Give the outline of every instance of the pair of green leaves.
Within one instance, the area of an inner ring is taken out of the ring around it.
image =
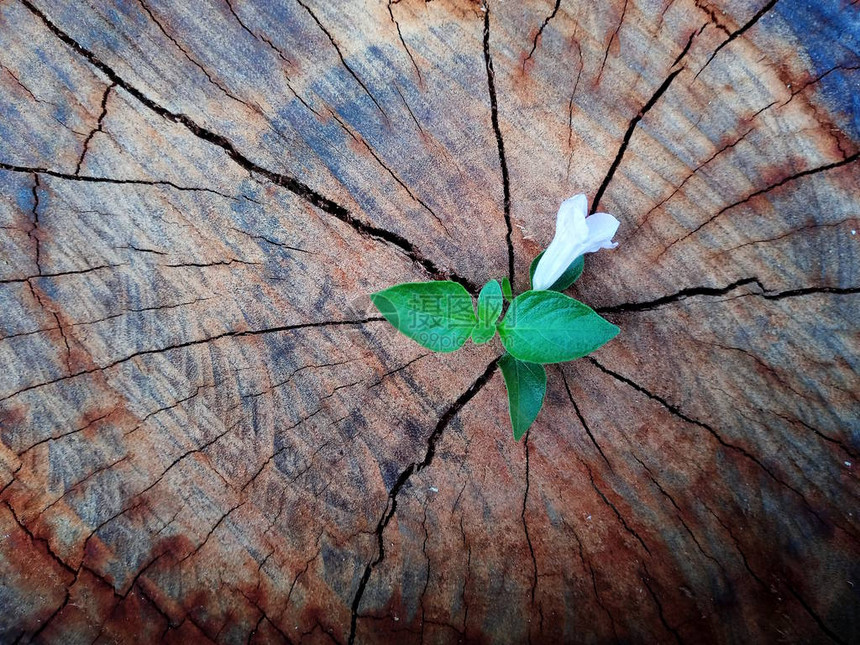
[[[583,270],[583,260],[579,257],[549,290],[527,291],[513,299],[508,280],[488,282],[479,293],[476,314],[471,296],[461,284],[449,281],[403,283],[371,295],[372,302],[389,322],[402,333],[427,348],[439,352],[450,352],[462,347],[470,337],[476,345],[490,341],[497,331],[507,352],[499,361],[507,388],[514,436],[518,440],[533,422],[541,408],[546,388],[546,374],[542,365],[573,360],[585,356],[613,338],[620,330],[584,304],[561,293],[577,279]],[[506,299],[510,302],[504,317],[499,321]],[[540,257],[532,263],[531,276]]]

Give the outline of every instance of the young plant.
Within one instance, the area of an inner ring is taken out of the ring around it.
[[[506,353],[498,360],[507,389],[514,439],[519,440],[535,420],[542,406],[546,389],[546,373],[543,365],[575,360],[596,350],[617,335],[619,329],[582,303],[561,293],[575,282],[584,270],[584,254],[618,246],[611,241],[619,225],[618,220],[609,214],[599,212],[587,217],[587,198],[580,194],[563,202],[558,211],[555,236],[546,250],[535,258],[530,267],[531,289],[513,298],[509,279],[490,280],[479,292],[476,312],[471,295],[461,284],[450,281],[403,283],[372,294],[370,299],[387,320],[402,333],[427,348],[439,352],[450,352],[460,348],[470,339],[476,344],[487,343],[498,333]],[[506,299],[510,303],[500,321]]]

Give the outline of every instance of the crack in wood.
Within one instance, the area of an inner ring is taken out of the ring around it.
[[[702,500],[702,502],[706,509],[717,521],[728,534],[734,545],[748,574],[764,589],[773,593],[777,593],[776,588],[772,585],[768,585],[751,567],[748,559],[738,539],[732,530],[730,525],[725,522]],[[845,642],[838,637],[835,633],[831,631],[815,612],[811,608],[796,592],[786,580],[785,586],[811,618],[815,621],[818,627],[833,641],[841,645],[845,645]]]
[[[467,598],[467,590],[472,574],[471,566],[472,548],[468,540],[463,523],[464,515],[460,515],[460,527],[463,543],[467,550],[466,570],[461,591],[461,603],[464,608],[463,624],[460,632],[466,640],[467,629],[469,609],[469,604]]]
[[[495,85],[495,75],[490,48],[490,8],[488,0],[483,0],[481,7],[484,14],[483,47],[487,77],[491,111],[491,123],[496,139],[501,170],[503,190],[503,210],[506,227],[506,242],[508,253],[508,275],[510,282],[514,284],[515,271],[514,252],[512,240],[511,201],[509,173],[505,153],[504,142],[499,123],[497,95]]]
[[[648,477],[664,497],[667,498],[675,510],[676,516],[696,546],[700,553],[715,564],[719,568],[723,575],[724,579],[728,580],[728,574],[723,565],[715,557],[704,550],[695,534],[684,519],[682,510],[673,497],[663,487],[657,479],[652,471],[636,454],[631,451],[631,455],[645,470]]]
[[[465,405],[475,397],[491,379],[497,368],[499,359],[495,358],[468,389],[459,396],[445,411],[439,419],[434,429],[427,439],[426,450],[421,461],[410,463],[400,474],[389,492],[386,502],[386,506],[378,522],[374,533],[377,539],[377,556],[366,565],[351,604],[351,618],[348,644],[352,645],[355,640],[360,604],[374,568],[384,560],[385,556],[383,533],[396,512],[398,495],[408,482],[412,475],[431,465],[435,456],[436,444],[449,424]]]
[[[226,511],[209,530],[201,543],[190,552],[181,558],[176,564],[177,567],[182,564],[185,560],[197,555],[202,548],[208,543],[208,541],[217,529],[224,521],[231,514],[239,508],[249,502],[246,500],[236,504]],[[205,445],[201,447],[198,451],[207,447],[222,437],[229,429]]]
[[[639,122],[654,106],[660,98],[669,88],[675,78],[686,68],[680,67],[671,72],[646,103],[631,120],[625,133],[618,151],[603,181],[596,192],[590,211],[591,215],[596,212],[600,201],[621,162],[635,130]],[[685,57],[689,51],[695,36],[701,33],[701,29],[691,36],[683,49],[671,66],[676,67]]]
[[[387,9],[392,22],[395,24],[399,39],[411,62],[418,76],[419,81],[422,79],[420,70],[412,54],[403,37],[399,22],[395,19],[392,6],[393,4],[397,4],[400,0],[388,0]]]
[[[425,570],[425,580],[419,598],[419,604],[421,611],[421,644],[424,640],[424,633],[426,613],[424,599],[429,585],[431,573],[431,560],[426,548],[429,537],[429,532],[427,526],[427,503],[425,503],[423,508],[422,529],[424,533],[424,538],[422,544],[422,553],[426,561]]]
[[[90,131],[83,143],[81,154],[77,163],[74,175],[79,175],[85,158],[89,149],[89,145],[96,133],[103,132],[103,122],[106,117],[108,111],[107,102],[112,89],[116,87],[116,83],[112,82],[106,86],[101,102],[101,112],[97,119],[96,127]]]
[[[786,184],[801,178],[848,165],[860,159],[860,151],[841,160],[795,173],[784,178],[775,183],[755,191],[742,199],[726,206],[681,237],[668,244],[656,257],[655,261],[659,260],[669,249],[693,235],[712,222],[724,213]]]
[[[79,275],[101,270],[120,267],[127,266],[127,263],[107,265],[101,265],[84,269],[67,271],[52,273],[43,273],[21,278],[13,278],[0,280],[0,284],[29,283],[33,280],[58,277],[62,277],[70,275]],[[34,296],[37,300],[39,298]]]
[[[786,582],[786,587],[788,590],[801,606],[814,621],[822,632],[832,641],[840,645],[848,645],[847,641],[843,640],[840,636],[836,634],[812,608],[809,604],[794,588],[790,583]]]
[[[96,469],[91,471],[84,477],[65,489],[63,493],[56,499],[43,508],[38,511],[38,515],[42,515],[60,502],[65,499],[68,494],[74,491],[98,474],[108,471],[118,464],[126,461],[131,458],[131,455],[127,454],[122,457],[106,464]]]
[[[47,442],[54,441],[85,431],[97,423],[105,419],[113,414],[113,410],[110,411],[91,420],[82,426],[62,433],[57,435],[50,435],[27,446],[15,454],[20,458],[33,449]]]
[[[38,172],[34,172],[34,184],[32,188],[33,204],[31,212],[32,216],[32,227],[27,233],[28,237],[32,240],[35,246],[35,264],[39,275],[42,276],[41,257],[41,248],[39,234],[39,214],[38,210],[40,205],[39,190],[41,186],[40,181],[40,176]]]
[[[853,531],[842,526],[832,520],[827,521],[813,508],[802,492],[777,475],[758,458],[743,447],[728,441],[712,426],[687,415],[678,408],[662,397],[649,391],[634,381],[604,366],[593,358],[589,356],[587,360],[601,371],[657,402],[669,412],[686,422],[706,430],[722,447],[736,452],[756,465],[774,481],[798,496],[810,514],[814,516],[823,527],[833,526],[856,538]]]
[[[727,45],[743,34],[752,27],[769,11],[774,7],[779,0],[769,0],[750,20],[741,27],[730,34],[726,40],[722,41],[699,71],[695,75],[693,80],[696,80],[699,76],[721,50]]]
[[[825,71],[816,75],[816,76],[802,84],[799,88],[792,87],[790,97],[779,106],[783,107],[792,101],[797,95],[802,93],[808,88],[818,83],[835,71],[855,71],[860,70],[860,66],[836,64]]]
[[[44,546],[46,552],[55,563],[67,574],[71,575],[73,580],[77,579],[78,570],[66,563],[53,549],[47,539],[41,537],[37,537],[20,519],[14,508],[8,500],[3,500],[3,502],[9,510],[15,522],[24,532],[33,544],[40,543]]]
[[[203,65],[190,55],[186,48],[181,45],[178,40],[169,33],[158,18],[154,14],[144,0],[138,0],[138,2],[152,21],[158,28],[185,57],[191,63],[202,72],[209,82],[217,88],[228,97],[252,109],[252,106],[232,93],[223,85],[213,78]]]
[[[442,269],[429,259],[411,242],[401,235],[368,223],[356,217],[347,209],[329,198],[325,197],[294,177],[264,168],[243,154],[225,137],[198,124],[186,114],[173,112],[155,102],[136,87],[121,77],[107,64],[61,29],[29,0],[21,0],[22,4],[48,28],[54,35],[87,60],[111,80],[152,111],[169,121],[182,125],[197,137],[220,148],[235,162],[244,169],[257,174],[274,184],[284,188],[326,213],[333,216],[368,238],[386,242],[396,247],[433,277],[439,279],[450,279],[463,285],[472,293],[476,295],[479,289],[475,284],[453,272]]]
[[[613,634],[616,642],[622,642],[619,638],[614,617],[604,603],[597,588],[596,574],[590,560],[585,559],[582,542],[574,527],[570,524],[562,516],[561,520],[564,527],[570,531],[574,538],[577,544],[579,557],[583,567],[589,571],[590,575],[591,584],[595,599],[598,605],[608,617]]]
[[[677,629],[670,626],[667,622],[662,604],[659,598],[659,595],[654,592],[649,582],[650,574],[645,563],[643,561],[642,565],[645,575],[639,576],[648,591],[657,608],[660,621],[666,630],[673,635],[678,645],[683,645],[683,642]]]
[[[598,74],[596,78],[595,85],[599,84],[612,44],[617,37],[627,11],[628,4],[629,0],[624,0],[624,4],[621,15],[616,27],[611,36],[609,41],[606,46],[605,51]]]
[[[749,277],[737,280],[723,287],[717,287],[699,286],[682,289],[677,292],[646,301],[626,303],[595,308],[596,313],[605,314],[626,313],[648,311],[693,297],[702,296],[719,296],[726,295],[739,288],[750,285],[755,285],[760,291],[746,293],[741,296],[752,296],[759,297],[769,300],[778,300],[795,297],[820,294],[848,295],[860,293],[860,287],[806,287],[787,290],[778,292],[767,289],[757,277]]]
[[[724,32],[727,36],[731,37],[731,32],[721,21],[717,19],[716,12],[712,7],[701,0],[695,0],[695,6],[702,11],[707,14],[710,19],[710,21],[715,27]]]
[[[596,483],[590,466],[580,458],[581,463],[586,467],[589,477],[591,485],[594,490],[608,507],[612,510],[614,514],[624,529],[638,541],[648,555],[651,556],[651,552],[644,540],[627,522],[618,509],[599,488]]]
[[[4,401],[31,390],[49,385],[82,375],[105,371],[140,356],[163,353],[169,351],[212,342],[225,338],[255,336],[303,329],[333,326],[340,326],[361,325],[373,322],[384,322],[386,318],[380,317],[364,318],[366,319],[324,321],[293,324],[253,330],[225,332],[201,339],[197,339],[174,344],[165,347],[138,351],[104,365],[78,371],[72,374],[48,381],[30,385],[4,397],[0,398],[0,402]]]
[[[200,187],[187,187],[178,185],[171,181],[160,180],[119,179],[66,173],[59,171],[41,167],[28,167],[11,164],[0,161],[0,169],[14,172],[31,174],[42,174],[64,180],[83,182],[125,185],[164,186],[172,188],[180,191],[199,192],[209,193],[232,200],[237,201],[239,198],[212,189]],[[249,199],[242,194],[242,198]]]
[[[598,451],[598,452],[606,463],[610,471],[614,473],[614,469],[590,430],[589,426],[581,413],[577,404],[572,395],[563,367],[559,364],[558,370],[562,377],[563,383],[569,399],[580,422],[583,428],[586,432],[592,443]]]
[[[538,570],[536,558],[528,527],[528,523],[526,517],[527,504],[530,485],[530,474],[529,437],[529,431],[526,431],[524,441],[525,467],[525,486],[521,514],[521,518],[527,545],[529,550],[532,563],[532,570],[533,576],[530,594],[532,606],[535,602],[535,595],[538,582]]]
[[[717,256],[729,253],[750,246],[760,244],[776,242],[798,234],[816,230],[840,227],[850,222],[858,223],[857,217],[850,217],[840,221],[828,223],[820,223],[812,224],[794,229],[774,237],[767,238],[753,239],[733,247],[722,250],[716,254]]]
[[[362,80],[347,62],[339,46],[328,29],[322,23],[310,7],[301,0],[295,0],[302,7],[303,7],[320,29],[326,36],[335,50],[340,60],[344,67],[348,72],[361,87],[378,109],[387,122],[388,116],[384,109]]]
[[[369,145],[363,136],[359,133],[355,132],[349,127],[343,121],[331,108],[328,108],[331,115],[345,132],[357,143],[361,144],[370,154],[374,159],[394,180],[399,185],[403,188],[410,198],[428,212],[443,229],[446,235],[450,237],[450,231],[443,221],[430,206],[425,203],[421,198],[416,196],[404,181],[382,160],[373,147]]]
[[[544,30],[549,23],[556,15],[560,6],[561,0],[556,0],[554,7],[551,13],[543,22],[534,38],[532,47],[527,57],[523,62],[523,70],[525,70],[526,64],[532,57]]]
[[[573,113],[574,101],[584,67],[584,61],[580,42],[576,40],[579,25],[577,23],[574,28],[572,38],[576,47],[578,58],[578,69],[571,94],[568,104],[568,137],[567,141],[568,149],[568,156],[566,172],[566,176],[569,181],[574,150],[573,145]]]
[[[426,136],[426,133],[423,128],[421,124],[418,120],[411,107],[403,94],[398,84],[395,82],[393,86],[395,90],[400,97],[409,114],[419,131],[422,136]]]
[[[591,215],[596,212],[603,195],[621,162],[635,130],[641,120],[669,88],[673,81],[685,68],[681,67],[671,72],[646,103],[633,118],[630,122],[614,159],[603,181],[595,194],[590,211]]]
[[[689,173],[679,185],[675,187],[671,193],[648,211],[641,221],[631,233],[627,235],[627,239],[633,238],[645,224],[649,222],[651,215],[671,200],[686,184],[691,179],[698,174],[699,171],[727,150],[733,148],[742,141],[756,128],[750,126],[741,136],[730,142],[724,145],[713,153],[709,158],[702,162],[693,170]],[[766,107],[771,107],[772,103]]]
[[[676,65],[685,57],[689,50],[695,37],[696,37],[702,33],[707,25],[708,24],[704,24],[698,31],[694,31],[691,33],[685,46],[673,62],[672,66]]]

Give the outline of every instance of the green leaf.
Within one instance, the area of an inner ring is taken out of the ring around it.
[[[515,440],[519,440],[532,424],[541,409],[546,389],[546,372],[542,365],[519,360],[506,353],[499,362],[504,378],[508,394],[510,416]]]
[[[503,307],[502,289],[497,281],[493,280],[487,283],[481,290],[478,297],[477,310],[477,315],[480,326],[495,326]]]
[[[451,352],[461,347],[470,336],[477,323],[471,297],[461,284],[450,281],[431,281],[400,284],[370,295],[372,302],[389,322],[403,334],[429,349],[440,352]]]
[[[510,281],[507,276],[502,278],[501,284],[503,295],[506,300],[510,302],[513,298],[512,290]]]
[[[483,325],[479,324],[473,329],[471,336],[472,341],[476,344],[482,344],[491,340],[494,336],[496,332],[496,328],[495,325]]]
[[[498,329],[503,345],[514,357],[524,361],[542,364],[564,362],[585,356],[610,340],[619,332],[619,328],[607,321],[585,305],[557,291],[526,291],[514,299]]]
[[[584,267],[584,254],[575,259],[564,272],[549,289],[553,291],[563,291],[570,287],[582,274]],[[541,252],[533,261],[530,266],[530,285],[538,263],[545,252]]]

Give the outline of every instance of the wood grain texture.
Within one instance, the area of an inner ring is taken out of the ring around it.
[[[528,2],[221,0],[203,4],[147,0],[95,3],[2,0],[0,6],[0,572],[0,641],[60,643],[153,642],[576,642],[858,642],[860,638],[860,525],[858,521],[860,240],[860,9],[848,0],[532,0]],[[403,281],[450,277],[472,289],[507,274],[524,290],[529,262],[549,242],[559,201],[578,191],[621,220],[618,250],[592,255],[573,293],[620,326],[623,333],[591,357],[550,370],[546,407],[523,443],[511,439],[497,343],[436,356],[400,336],[373,311],[366,294]]]

